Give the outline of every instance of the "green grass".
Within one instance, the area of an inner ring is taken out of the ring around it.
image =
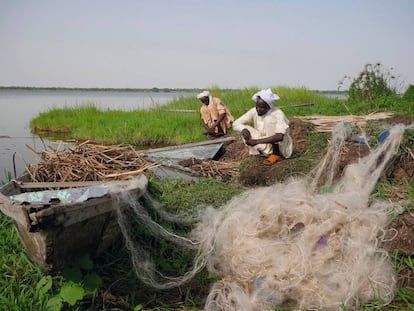
[[[144,310],[201,310],[203,301],[216,277],[204,271],[188,284],[177,289],[159,291],[149,288],[142,284],[132,271],[129,255],[121,241],[95,262],[96,271],[103,281],[99,294],[108,293],[123,300],[125,304],[132,307],[142,305]],[[6,216],[0,213],[0,272],[2,276],[0,283],[0,301],[4,310],[43,310],[48,298],[41,300],[37,287],[38,282],[46,275],[36,265],[32,264],[25,254],[19,242],[12,223]],[[150,179],[150,191],[157,200],[165,204],[166,209],[177,212],[189,212],[195,206],[206,205],[219,207],[244,189],[236,184],[225,184],[219,179],[203,179],[198,182],[190,182],[179,179],[159,179],[154,177]],[[151,248],[155,249],[154,258],[158,258],[157,263],[166,274],[172,273],[181,268],[191,259],[190,254],[151,239],[146,237],[145,243],[150,244]],[[375,310],[409,310],[414,304],[414,291],[409,288],[398,288],[395,299],[391,305],[383,307],[366,306],[362,311]],[[396,251],[393,255],[394,264],[398,272],[402,272],[412,269],[413,255],[406,256]],[[101,303],[102,297],[90,298],[77,305],[78,310],[93,310],[92,305],[99,306],[98,310],[122,310],[122,308],[111,308],[111,304],[107,301],[104,309]],[[62,284],[59,277],[54,277],[53,281],[54,293],[58,292]],[[185,230],[174,226],[173,230]],[[402,279],[403,283],[409,281]]]
[[[42,310],[43,302],[40,300],[36,286],[39,281],[43,276],[41,269],[37,265],[33,264],[27,256],[19,240],[15,229],[11,220],[1,213],[0,214],[0,303],[2,310]]]
[[[126,143],[134,145],[161,144],[174,144],[200,141],[204,139],[198,113],[182,113],[168,111],[176,109],[187,109],[198,110],[201,104],[196,98],[180,98],[165,106],[143,111],[99,111],[93,103],[84,106],[53,109],[42,113],[30,123],[33,128],[65,133],[66,138],[89,139],[102,143]],[[203,271],[187,285],[178,289],[158,291],[145,287],[132,272],[129,255],[121,241],[95,263],[97,272],[104,282],[97,296],[77,304],[75,310],[122,310],[109,303],[102,305],[102,293],[112,294],[129,306],[138,310],[200,310],[215,276]],[[12,222],[0,212],[0,297],[1,310],[45,310],[46,302],[63,287],[60,276],[53,277],[53,289],[48,297],[42,297],[36,287],[45,275],[39,267],[31,263],[25,254]],[[297,89],[279,87],[272,89],[282,97],[278,103],[289,117],[297,115],[330,115],[365,114],[376,111],[391,111],[403,115],[414,115],[413,103],[398,97],[384,98],[377,101],[374,106],[370,103],[349,104],[346,100],[330,99],[303,88]],[[163,202],[168,210],[176,212],[190,212],[194,206],[220,206],[242,191],[242,187],[234,181],[226,183],[218,179],[202,179],[197,183],[176,179],[164,179],[150,178],[150,190],[157,200]],[[212,87],[211,92],[222,99],[236,118],[255,105],[250,97],[258,90],[253,88],[240,90],[222,90]],[[329,134],[316,134],[311,136],[312,144],[301,158],[292,159],[292,166],[286,175],[304,174],[316,165],[313,154],[325,148]],[[158,253],[154,254],[165,272],[175,272],[182,264],[187,262],[190,255],[153,240],[146,240],[151,246],[158,245]],[[414,290],[408,287],[402,287],[397,290],[393,303],[384,307],[366,306],[361,310],[412,310],[414,305]],[[397,252],[393,254],[394,265],[399,272],[412,270],[413,255],[406,256]],[[392,198],[390,181],[381,181],[376,188],[377,197],[387,200]],[[406,199],[414,201],[414,187],[408,183],[404,186]],[[378,132],[378,127],[373,123],[372,129],[367,129],[368,134]],[[408,276],[400,274],[400,283],[409,282]],[[314,103],[312,107],[288,107],[307,103]],[[188,230],[188,228],[174,227],[175,230]],[[413,209],[411,205],[406,207],[407,211]]]
[[[183,114],[165,113],[159,108],[153,109],[148,111],[138,110],[129,112],[125,111],[112,110],[102,111],[97,109],[95,105],[91,104],[86,106],[72,107],[57,109],[53,109],[47,112],[40,113],[38,117],[32,121],[32,128],[37,131],[42,135],[42,131],[49,131],[52,133],[65,134],[67,138],[75,138],[79,140],[85,140],[90,139],[100,143],[114,144],[121,143],[126,143],[134,145],[173,144],[183,143],[193,139],[198,140],[202,140],[202,134],[196,125],[195,115],[189,114]]]
[[[138,279],[132,270],[128,252],[123,245],[117,245],[96,263],[100,273],[105,283],[105,288],[115,295],[119,295],[132,306],[139,304],[145,306],[145,310],[176,310],[180,307],[184,310],[201,310],[202,301],[206,296],[211,285],[217,278],[203,269],[190,283],[180,287],[162,291],[149,288]],[[201,179],[197,182],[189,182],[180,178],[162,179],[151,177],[149,191],[157,201],[163,203],[166,210],[177,213],[190,214],[195,206],[221,206],[235,195],[239,194],[243,189],[240,185],[235,184],[229,185],[225,184],[219,179]],[[149,233],[143,224],[136,223],[134,233],[135,241],[141,244],[151,255],[155,260],[158,270],[169,276],[185,273],[192,263],[192,254],[188,251],[156,238]],[[165,228],[176,232],[187,233],[192,228],[185,225],[172,224],[152,216]]]
[[[182,97],[172,101],[166,105],[146,110],[125,111],[113,110],[100,110],[92,103],[78,106],[52,109],[41,113],[31,121],[31,127],[34,132],[46,137],[63,137],[68,139],[93,140],[99,143],[111,144],[126,143],[138,146],[155,145],[170,145],[201,141],[205,139],[198,112],[201,104],[196,98],[186,98]],[[386,98],[378,101],[376,105],[361,103],[351,105],[344,100],[328,98],[317,93],[303,88],[295,89],[284,87],[272,88],[281,98],[278,104],[288,117],[308,115],[332,115],[365,114],[377,111],[392,111],[398,114],[414,115],[414,109],[412,103],[399,97]],[[236,118],[255,105],[251,98],[258,89],[253,88],[238,90],[221,90],[214,87],[211,91],[213,95],[221,98]],[[192,113],[176,112],[176,110],[196,110]],[[295,106],[310,103],[314,105],[309,107],[295,107]]]

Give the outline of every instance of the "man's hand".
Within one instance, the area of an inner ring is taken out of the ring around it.
[[[251,146],[253,146],[257,144],[257,139],[253,139],[251,138],[251,134],[249,130],[247,129],[243,129],[241,132],[241,136],[244,138],[246,145]]]
[[[243,129],[241,132],[241,136],[243,137],[245,141],[249,140],[251,138],[251,134],[249,130],[247,129]]]

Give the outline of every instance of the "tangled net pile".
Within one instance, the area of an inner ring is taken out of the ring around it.
[[[334,131],[326,157],[315,170],[315,177],[297,178],[271,186],[249,190],[219,209],[207,208],[200,210],[197,218],[181,219],[165,213],[157,202],[151,201],[161,215],[173,221],[177,220],[199,222],[188,238],[176,235],[163,229],[154,222],[139,204],[133,204],[137,216],[161,237],[197,251],[193,269],[180,278],[159,281],[155,276],[157,272],[146,254],[135,245],[127,230],[126,219],[119,215],[119,221],[131,253],[137,275],[148,284],[160,288],[177,286],[190,279],[204,267],[221,277],[212,287],[206,301],[205,310],[239,311],[272,310],[276,307],[288,304],[299,309],[325,310],[358,309],[361,304],[373,301],[388,303],[393,299],[396,280],[395,272],[387,252],[381,248],[391,216],[399,210],[390,203],[373,199],[371,195],[377,181],[389,161],[397,152],[405,130],[403,125],[394,126],[386,140],[358,162],[347,167],[342,178],[336,183],[332,183],[329,172],[322,172],[327,169],[334,170],[342,144],[349,134],[349,128],[340,124]],[[318,180],[328,175],[326,187]]]

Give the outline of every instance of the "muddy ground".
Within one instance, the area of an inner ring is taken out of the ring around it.
[[[234,134],[235,140],[225,145],[223,153],[217,161],[228,163],[238,163],[238,182],[249,188],[260,186],[267,186],[293,176],[312,175],[312,171],[327,152],[327,143],[332,133],[314,133],[312,124],[303,122],[297,119],[291,119],[291,134],[294,144],[293,154],[291,159],[284,159],[270,166],[263,164],[264,157],[258,156],[250,156],[238,134]],[[399,153],[386,168],[381,179],[387,181],[390,186],[387,192],[387,197],[394,202],[401,202],[406,206],[414,206],[414,199],[408,195],[406,184],[414,182],[414,137],[404,137]],[[397,250],[407,256],[414,253],[414,211],[405,213],[393,223],[391,232],[395,233],[395,237],[385,246],[391,253]],[[339,164],[334,178],[339,178],[347,165],[356,161],[369,153],[369,146],[350,140],[345,143],[341,153]],[[372,127],[380,128],[385,125],[402,123],[406,125],[414,123],[414,117],[398,117],[377,122]],[[414,287],[414,271],[406,269],[400,273],[399,283],[401,287]],[[326,142],[324,146],[311,148],[313,135],[321,135]]]

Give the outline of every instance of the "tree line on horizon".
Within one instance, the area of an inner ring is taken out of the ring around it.
[[[43,87],[21,86],[0,86],[0,90],[32,90],[37,91],[35,90],[58,91],[111,91],[134,92],[201,92],[207,88],[160,88],[156,87],[150,88],[82,88],[74,87],[76,88],[64,87]],[[334,93],[344,94],[348,93],[348,90],[312,90],[321,93],[329,93],[336,92]],[[232,89],[221,89],[222,91],[226,91],[239,90],[237,89]]]

